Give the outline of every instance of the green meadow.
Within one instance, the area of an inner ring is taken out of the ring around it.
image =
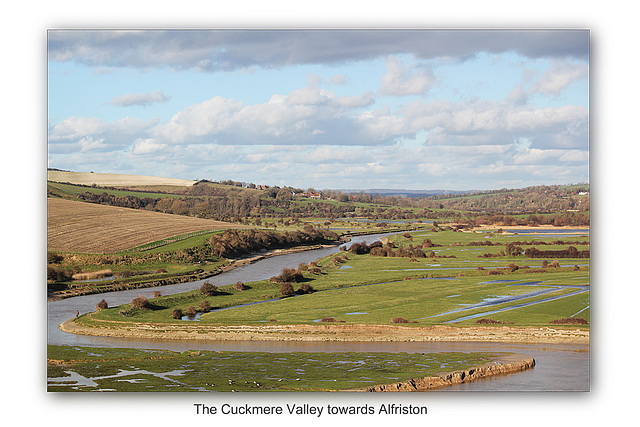
[[[219,287],[214,295],[206,296],[197,290],[181,294],[150,299],[147,308],[136,308],[126,305],[99,311],[90,317],[82,316],[80,322],[92,322],[91,318],[124,322],[186,322],[172,318],[173,309],[180,308],[184,313],[191,307],[199,312],[198,319],[190,322],[206,324],[263,324],[269,322],[292,324],[317,324],[323,321],[343,322],[353,324],[388,324],[400,317],[408,327],[434,325],[454,321],[453,325],[476,325],[478,320],[486,319],[516,326],[542,326],[563,318],[578,318],[590,321],[589,283],[589,258],[574,259],[556,258],[531,259],[522,254],[526,248],[560,251],[572,246],[581,251],[588,250],[589,235],[575,235],[558,237],[420,230],[412,233],[399,233],[384,243],[397,249],[421,247],[426,257],[384,257],[343,251],[320,260],[316,266],[300,266],[301,279],[291,285],[297,291],[302,285],[311,286],[314,292],[284,297],[280,294],[280,284],[270,281],[247,283],[242,291],[229,286]],[[520,251],[505,255],[506,244],[515,242]],[[205,300],[210,309],[199,309]],[[587,324],[572,327],[588,328]],[[209,280],[215,284],[215,276]]]

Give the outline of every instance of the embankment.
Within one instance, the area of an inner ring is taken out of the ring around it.
[[[509,374],[523,371],[535,367],[535,361],[533,357],[517,354],[508,354],[500,357],[500,359],[489,362],[479,367],[431,376],[414,379],[408,381],[382,385],[378,385],[351,391],[378,392],[427,391],[462,383],[474,381],[492,376]]]
[[[541,327],[508,327],[504,326],[460,327],[442,326],[420,327],[407,327],[391,325],[284,325],[213,325],[202,322],[156,323],[117,322],[96,320],[90,314],[77,319],[68,320],[59,326],[62,331],[82,335],[151,339],[204,340],[248,340],[271,341],[359,341],[363,342],[434,341],[499,342],[538,343],[558,343],[589,344],[589,331],[581,328]]]

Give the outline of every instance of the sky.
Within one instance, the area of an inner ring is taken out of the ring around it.
[[[47,35],[47,59],[48,168],[158,176],[188,179],[232,180],[260,184],[321,189],[485,190],[589,182],[589,71],[590,31],[584,30],[181,30],[48,30]]]

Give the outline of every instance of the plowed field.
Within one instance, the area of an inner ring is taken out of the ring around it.
[[[60,199],[48,198],[47,242],[48,250],[90,253],[109,253],[123,250],[178,235],[202,230],[236,228],[245,228],[244,226],[219,221],[109,206]]]

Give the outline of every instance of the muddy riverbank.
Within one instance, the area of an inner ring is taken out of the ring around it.
[[[533,357],[519,354],[502,355],[499,359],[484,364],[478,367],[414,379],[408,381],[372,386],[363,389],[351,390],[349,391],[378,392],[395,392],[426,391],[479,380],[484,378],[520,372],[535,367],[535,361]]]
[[[389,325],[269,325],[260,326],[244,325],[231,326],[227,325],[143,323],[119,323],[91,320],[87,322],[81,322],[71,319],[59,325],[61,331],[74,334],[94,336],[145,339],[189,340],[193,339],[214,341],[225,340],[302,341],[342,341],[387,342],[465,341],[480,342],[589,344],[589,331],[575,328],[545,327],[464,327],[437,326],[427,327],[408,327]]]

